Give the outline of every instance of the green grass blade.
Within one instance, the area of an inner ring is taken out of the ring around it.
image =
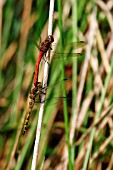
[[[73,59],[73,70],[72,79],[73,83],[72,94],[72,125],[73,125],[75,120],[76,114],[75,116],[76,112],[76,103],[77,87],[77,57],[76,57],[74,58]],[[72,22],[73,26],[72,24],[73,39],[73,42],[76,42],[77,40],[77,1],[74,1],[72,5],[72,18],[73,24]],[[72,151],[72,154],[73,152],[72,157],[72,164],[74,168],[74,164],[75,150],[75,145],[73,143],[74,142],[76,141],[71,141],[72,143],[72,149],[71,147]],[[74,133],[73,135],[73,140],[74,138]]]
[[[72,166],[71,155],[71,151],[69,137],[69,125],[68,114],[67,105],[67,101],[65,100],[63,101],[64,115],[65,126],[66,140],[68,151],[68,162],[69,170],[72,170]],[[61,6],[61,2],[58,0],[57,1],[59,16],[59,22],[58,20],[59,24],[58,22],[59,26],[61,39],[60,38],[61,42],[62,43],[63,43],[63,39],[62,26],[62,15]],[[63,58],[60,59],[61,63],[61,70],[62,78],[65,78],[64,66],[64,62]],[[63,82],[62,88],[62,92],[63,96],[66,96],[66,92],[65,85]]]

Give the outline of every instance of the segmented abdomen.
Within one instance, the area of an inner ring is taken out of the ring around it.
[[[36,87],[38,82],[38,78],[39,70],[39,66],[42,58],[44,54],[41,50],[40,52],[38,58],[36,62],[36,65],[34,77],[34,86]]]
[[[41,87],[42,89],[42,85],[39,81],[37,84],[37,87],[32,88],[29,96],[30,99],[27,114],[26,112],[26,117],[24,122],[24,126],[22,131],[22,135],[24,135],[26,132],[29,119],[33,108],[35,103],[35,99],[38,92]]]

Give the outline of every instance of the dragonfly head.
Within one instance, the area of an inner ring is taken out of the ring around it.
[[[52,35],[50,35],[49,34],[48,39],[50,43],[54,42],[54,39]]]

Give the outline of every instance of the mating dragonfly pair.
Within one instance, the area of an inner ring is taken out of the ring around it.
[[[34,76],[34,86],[31,90],[29,97],[30,98],[29,105],[25,120],[24,125],[23,132],[22,130],[22,135],[24,135],[27,129],[28,122],[30,117],[30,115],[34,106],[37,96],[39,96],[39,100],[41,97],[40,97],[43,92],[42,89],[42,85],[39,81],[38,83],[39,66],[41,61],[43,57],[47,52],[50,49],[53,54],[55,54],[56,58],[59,58],[60,56],[64,57],[69,54],[65,53],[57,52],[54,53],[51,47],[51,45],[54,41],[54,39],[52,35],[50,35],[45,39],[46,40],[42,42],[40,46],[37,44],[36,44],[39,50],[39,53],[38,58],[36,62],[36,66]],[[77,42],[69,44],[63,44],[63,47],[70,46],[74,48],[79,48],[85,46],[86,44],[85,42],[81,41],[82,42]],[[72,53],[71,57],[72,56],[74,57],[81,56],[81,53]]]

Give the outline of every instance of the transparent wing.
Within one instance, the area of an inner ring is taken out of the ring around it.
[[[60,81],[55,85],[49,85],[49,87],[46,87],[40,88],[39,92],[38,90],[35,96],[36,98],[35,99],[35,103],[43,103],[43,102],[52,100],[52,103],[55,104],[61,99],[64,100],[68,100],[70,99],[64,96],[59,97],[57,96],[46,98],[45,101],[42,101],[41,99],[41,95],[44,94],[44,90],[50,91],[48,90],[52,88],[53,89],[53,93],[57,95],[58,90],[62,89],[61,88],[62,83],[66,82],[64,83],[71,81],[68,79],[64,79]]]
[[[79,42],[73,42],[65,44],[66,43],[62,44],[57,43],[59,44],[56,43],[52,43],[53,48],[54,47],[56,46],[60,49],[69,47],[68,48],[78,49],[84,47],[87,43],[88,42],[81,41]]]
[[[51,51],[51,56],[54,56],[54,59],[57,59],[65,57],[75,57],[84,56],[84,53],[80,53],[72,52],[72,50],[74,50],[84,47],[86,44],[86,42],[81,41],[79,42],[75,42],[67,44],[61,44],[63,45],[59,44],[58,43],[57,47],[56,51],[52,50]],[[54,46],[56,45],[52,44],[53,50],[54,48]]]
[[[70,58],[71,57],[81,57],[79,56],[83,57],[86,55],[83,53],[67,53],[55,52],[51,52],[51,56],[54,56],[53,59],[56,59],[68,57]]]

